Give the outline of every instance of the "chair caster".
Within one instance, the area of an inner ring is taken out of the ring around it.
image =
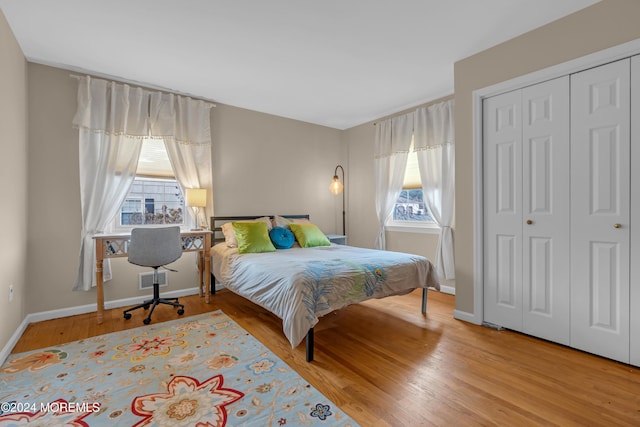
[[[184,309],[179,309],[177,312],[178,315],[183,315],[184,313]]]
[[[143,321],[144,324],[149,324],[151,321],[151,319],[149,318],[145,318]]]
[[[133,316],[129,313],[125,313],[124,315],[124,319],[127,320],[128,320]]]

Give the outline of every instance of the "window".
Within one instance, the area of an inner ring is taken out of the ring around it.
[[[413,188],[411,189],[403,189],[396,203],[393,218],[394,221],[422,221],[433,222],[431,215],[423,200],[423,193],[422,188]]]
[[[120,221],[119,226],[124,227],[138,225],[167,224],[180,225],[184,224],[184,199],[179,185],[175,179],[144,178],[137,177],[127,197],[120,210]]]
[[[164,144],[163,140],[149,138],[144,140],[137,168],[137,176],[118,213],[115,226],[120,229],[126,229],[133,226],[156,225],[185,225],[185,208],[184,197],[179,184],[175,178]]]
[[[437,229],[437,226],[433,220],[424,199],[418,163],[417,153],[414,149],[414,145],[412,140],[406,166],[403,188],[395,204],[393,215],[387,222],[387,228],[393,231],[414,231],[417,229]]]

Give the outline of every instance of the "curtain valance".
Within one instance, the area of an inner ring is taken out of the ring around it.
[[[151,134],[155,137],[162,137],[167,141],[168,139],[184,145],[211,145],[209,109],[213,106],[203,101],[168,93],[155,92],[150,94],[150,118]]]
[[[143,89],[104,80],[87,77],[80,77],[77,100],[77,111],[73,119],[74,127],[100,133],[115,135],[138,136],[143,137],[148,135],[149,124],[148,103],[148,96]]]
[[[411,113],[380,121],[376,125],[376,132],[374,158],[388,157],[396,154],[409,152],[411,143],[414,123],[413,113]]]
[[[214,105],[204,101],[169,93],[154,91],[89,76],[81,76],[78,88],[77,110],[73,120],[74,127],[94,132],[132,137],[147,137],[160,138],[188,145],[211,145],[211,137],[209,111]]]
[[[448,144],[454,144],[454,124],[453,115],[454,103],[452,99],[444,102],[417,109],[414,114],[414,150],[418,151]]]

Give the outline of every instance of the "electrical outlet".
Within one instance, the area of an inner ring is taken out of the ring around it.
[[[14,291],[14,286],[12,285],[10,285],[9,290],[9,302],[11,302],[13,301]]]

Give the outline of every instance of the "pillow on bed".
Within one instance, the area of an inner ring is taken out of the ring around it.
[[[231,222],[221,225],[222,232],[225,238],[225,242],[227,246],[233,248],[238,247],[238,243],[235,235],[233,227]],[[272,227],[271,222],[269,217],[261,217],[254,220],[245,220],[235,221],[245,223],[249,222],[265,222],[269,231]]]
[[[309,223],[294,224],[290,224],[290,228],[302,248],[307,248],[321,246],[330,246],[331,244],[326,236],[315,224]]]
[[[276,249],[270,240],[267,225],[263,222],[232,222],[232,224],[235,236],[238,243],[238,254],[248,253],[274,252]]]
[[[272,242],[276,249],[288,249],[292,247],[295,241],[294,234],[289,229],[282,227],[273,227],[269,232],[269,236]]]
[[[287,218],[280,216],[275,215],[273,219],[273,226],[276,227],[281,227],[288,228],[290,224],[297,223],[295,224],[302,223],[310,223],[309,219],[303,218]]]

